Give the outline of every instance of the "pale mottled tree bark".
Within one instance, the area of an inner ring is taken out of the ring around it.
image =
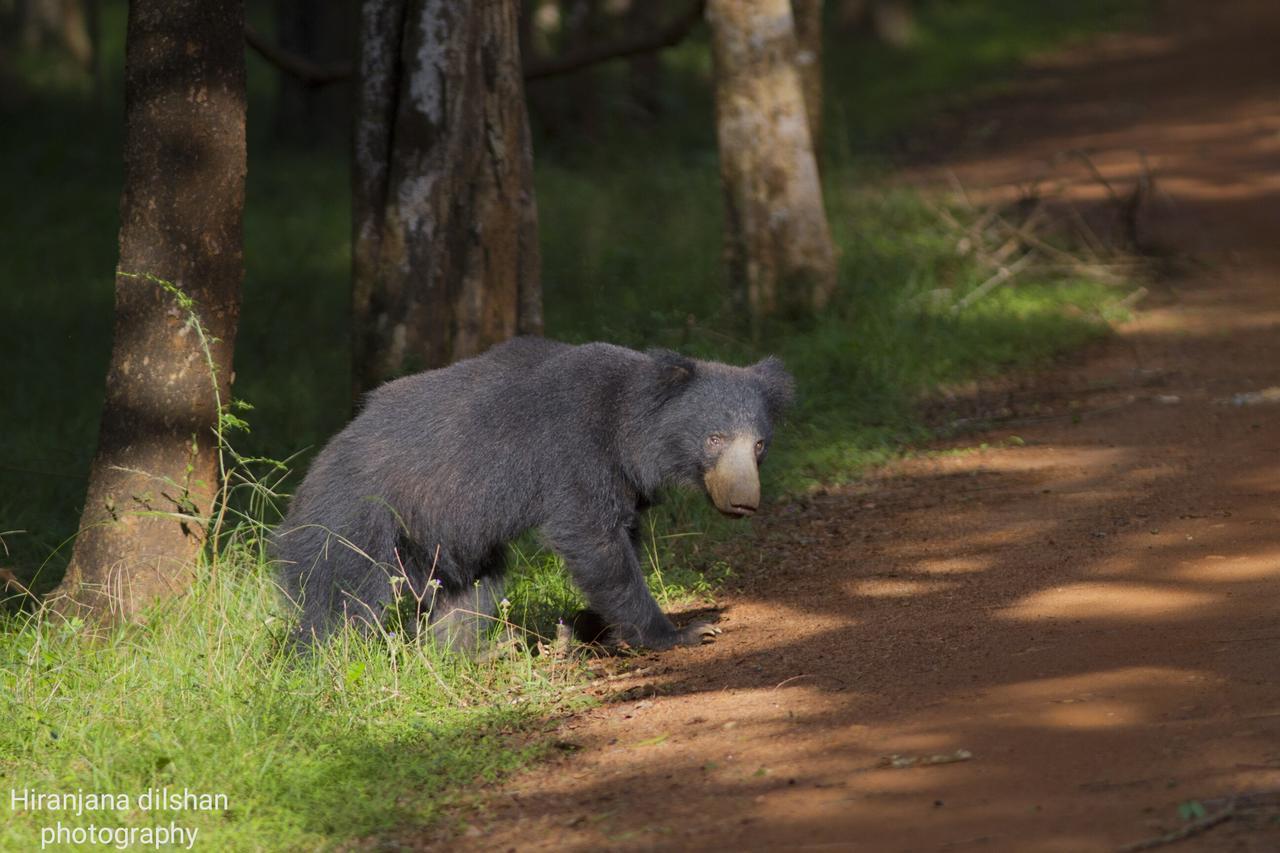
[[[132,616],[149,603],[187,588],[216,493],[218,399],[227,400],[243,273],[242,220],[246,166],[243,0],[131,0],[127,25],[125,171],[121,205],[120,258],[116,276],[114,336],[98,445],[72,559],[53,603],[65,612],[87,611],[109,617]],[[160,281],[167,283],[195,302],[189,310]],[[193,310],[209,342],[190,321]]]
[[[824,308],[834,291],[836,279],[835,254],[826,216],[796,59],[797,45],[789,0],[708,0],[707,17],[712,30],[718,146],[726,212],[726,254],[732,282],[756,333],[767,319],[781,315],[800,315]]]
[[[821,162],[823,118],[823,80],[822,57],[823,25],[823,0],[791,0],[798,48],[796,63],[799,72],[810,129],[810,135],[816,159]]]
[[[357,393],[404,372],[439,366],[476,353],[514,334],[542,331],[536,209],[532,181],[532,158],[518,44],[516,0],[476,3],[459,0],[366,0],[363,6],[354,172],[354,383]]]

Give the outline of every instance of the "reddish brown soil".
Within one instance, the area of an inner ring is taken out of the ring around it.
[[[1142,148],[1157,176],[1158,190],[1142,214],[1143,240],[1195,256],[1190,272],[1156,285],[1140,316],[1111,340],[1028,388],[1042,415],[985,435],[963,437],[948,446],[992,449],[921,457],[883,470],[860,484],[782,508],[757,523],[756,554],[766,568],[725,600],[724,635],[713,645],[654,656],[627,696],[564,723],[560,737],[580,748],[497,789],[467,834],[448,846],[481,850],[771,849],[1105,851],[1185,826],[1178,806],[1195,799],[1211,813],[1241,794],[1234,817],[1177,844],[1180,849],[1280,850],[1275,792],[1280,786],[1280,405],[1224,406],[1219,399],[1280,384],[1280,4],[1270,0],[1187,1],[1166,6],[1161,33],[1114,36],[1055,57],[1028,72],[1025,91],[974,111],[957,124],[946,164],[912,172],[911,180],[937,179],[949,169],[978,196],[996,195],[1069,149],[1087,148],[1118,187],[1132,186]],[[891,757],[965,756],[967,760],[893,768]],[[1083,202],[1104,190],[1083,183],[1074,190]]]

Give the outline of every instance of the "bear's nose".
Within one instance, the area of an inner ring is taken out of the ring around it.
[[[734,437],[720,453],[713,467],[703,476],[708,493],[716,507],[724,514],[741,518],[753,514],[760,503],[760,487],[754,449],[754,436],[740,435]]]

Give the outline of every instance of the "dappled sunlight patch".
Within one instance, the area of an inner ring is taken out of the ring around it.
[[[988,571],[992,566],[992,561],[986,557],[966,556],[954,556],[950,557],[919,560],[909,568],[913,573],[929,575],[952,575],[973,574]]]
[[[786,635],[790,641],[798,643],[829,632],[843,632],[858,624],[859,620],[850,615],[832,612],[833,607],[818,611],[810,608],[793,606],[786,601],[772,600],[766,602],[742,601],[728,611],[722,623],[726,636],[732,635],[737,622],[757,625],[774,623],[787,626]],[[855,612],[850,608],[849,613]]]
[[[884,790],[877,783],[888,774],[877,774],[855,780],[849,785],[813,790],[804,785],[777,789],[757,798],[755,812],[763,838],[749,849],[861,850],[898,849],[1018,850],[1022,853],[1078,853],[1082,850],[1105,850],[1114,845],[1092,825],[1079,824],[1048,840],[1033,833],[1021,836],[1014,827],[1043,819],[1037,812],[1028,812],[1025,804],[1004,799],[974,801],[961,781],[941,775],[945,770],[923,774],[897,774],[915,778],[913,786],[900,790]],[[930,831],[944,821],[952,840],[940,845]],[[861,828],[874,829],[877,841],[868,841]],[[885,847],[886,830],[893,843]]]
[[[918,756],[941,755],[953,752],[958,747],[954,740],[954,734],[933,732],[915,732],[901,734],[876,742],[873,746],[882,757],[897,756]]]
[[[1060,704],[1046,710],[1040,717],[1040,723],[1047,727],[1074,729],[1099,729],[1120,727],[1145,722],[1145,718],[1133,704],[1109,700],[1082,701],[1075,704]]]
[[[1280,322],[1280,312],[1267,306],[1255,305],[1206,305],[1199,306],[1194,314],[1179,312],[1154,310],[1144,315],[1127,334],[1137,342],[1147,339],[1159,341],[1170,336],[1210,338],[1220,338],[1224,335],[1246,331],[1270,331]]]
[[[883,821],[891,825],[898,822],[907,822],[918,818],[920,809],[918,797],[902,796],[869,798],[864,795],[855,798],[845,786],[814,790],[806,785],[774,791],[762,798],[759,808],[762,819],[775,835],[794,838],[811,838],[815,827],[829,826],[834,812],[844,821],[861,819]]]
[[[1094,503],[1121,501],[1137,497],[1154,484],[1181,473],[1175,465],[1163,462],[1147,465],[1137,465],[1114,462],[1082,472],[1080,476],[1059,480],[1053,493],[1063,499],[1083,500]]]
[[[1116,554],[1101,560],[1089,567],[1088,574],[1093,577],[1104,578],[1121,578],[1133,575],[1144,575],[1149,572],[1149,566],[1129,553],[1127,549],[1121,549],[1121,553]]]
[[[1010,520],[1007,515],[991,508],[984,508],[980,512],[952,513],[955,518],[956,541],[968,548],[983,548],[999,550],[1021,543],[1042,541],[1058,527],[1059,520],[1052,518],[1037,518]]]
[[[1280,190],[1280,178],[1255,172],[1249,180],[1225,181],[1218,176],[1206,177],[1183,176],[1164,179],[1165,184],[1170,192],[1189,199],[1208,201],[1226,201],[1252,198]]]
[[[1056,71],[1080,70],[1084,67],[1104,62],[1131,62],[1136,59],[1154,59],[1172,54],[1184,48],[1181,39],[1169,34],[1125,33],[1123,37],[1105,36],[1097,38],[1084,50],[1075,45],[1068,50],[1057,51],[1036,57],[1027,63],[1031,67]]]
[[[1186,561],[1172,574],[1176,579],[1197,582],[1230,583],[1239,583],[1271,579],[1280,577],[1280,551],[1274,550],[1262,554],[1233,557],[1221,555],[1208,555],[1202,558]]]
[[[1270,465],[1263,465],[1252,469],[1246,474],[1233,478],[1232,485],[1244,492],[1255,492],[1270,493],[1280,497],[1280,490],[1276,487],[1280,480],[1280,466]],[[1278,318],[1275,325],[1280,325],[1280,318]]]
[[[985,452],[978,454],[948,458],[948,469],[956,472],[991,473],[1014,473],[1033,472],[1052,473],[1058,476],[1077,470],[1088,477],[1094,476],[1093,471],[1122,464],[1130,458],[1130,451],[1121,447],[1100,448],[1064,447],[1005,447],[999,453]],[[1068,483],[1073,482],[1069,476],[1058,481]]]
[[[1157,667],[1126,667],[1117,669],[1053,678],[1040,678],[1011,685],[993,691],[982,704],[990,708],[988,718],[1009,726],[1032,726],[1056,729],[1110,729],[1149,723],[1151,718],[1144,708],[1155,705],[1169,693],[1203,681],[1204,674],[1193,670]]]
[[[898,578],[869,578],[850,582],[845,585],[847,590],[858,596],[877,598],[906,598],[920,596],[945,591],[956,587],[956,582],[937,580],[918,580]]]
[[[1092,619],[1145,621],[1166,618],[1178,619],[1193,616],[1198,609],[1221,601],[1221,595],[1178,588],[1144,584],[1109,582],[1084,582],[1041,591],[1026,596],[1019,602],[997,614],[1000,618],[1017,621],[1036,621],[1050,619]]]
[[[1055,490],[1055,496],[1060,501],[1076,505],[1082,505],[1082,509],[1097,505],[1114,504],[1134,500],[1140,493],[1139,488],[1101,488],[1094,486],[1079,486],[1068,489]]]

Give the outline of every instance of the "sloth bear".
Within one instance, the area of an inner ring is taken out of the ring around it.
[[[774,422],[792,400],[793,382],[779,360],[769,357],[747,368],[695,360],[662,349],[643,353],[601,342],[575,346],[539,338],[516,338],[451,366],[391,381],[368,394],[363,411],[316,456],[271,544],[287,593],[303,610],[297,640],[304,646],[351,619],[372,623],[407,600],[440,641],[471,653],[500,595],[508,542],[533,528],[562,556],[574,582],[587,599],[594,620],[609,626],[612,638],[652,650],[702,642],[719,631],[704,622],[677,629],[649,594],[637,552],[638,518],[665,485],[702,488],[722,514],[740,517],[756,513],[760,500],[758,468],[768,451]]]

